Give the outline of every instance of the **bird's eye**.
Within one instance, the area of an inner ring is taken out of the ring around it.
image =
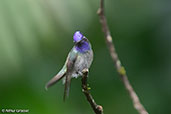
[[[86,38],[83,40],[88,41],[88,39]]]

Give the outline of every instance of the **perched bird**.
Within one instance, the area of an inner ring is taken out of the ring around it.
[[[69,91],[71,82],[71,78],[75,77],[76,79],[78,76],[82,76],[82,70],[85,69],[89,69],[93,60],[93,53],[90,42],[89,41],[80,31],[76,31],[74,34],[73,38],[74,42],[74,46],[73,47],[69,53],[65,63],[63,67],[57,75],[55,76],[47,83],[45,88],[47,89],[54,84],[63,78],[64,80],[65,87],[64,92],[64,102],[65,100],[67,95],[68,98],[69,94]]]

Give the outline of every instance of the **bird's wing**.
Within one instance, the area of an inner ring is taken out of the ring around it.
[[[69,91],[71,83],[72,73],[73,68],[78,55],[77,51],[73,48],[69,54],[67,60],[66,64],[67,70],[65,82],[64,97],[63,98],[65,102],[66,96],[68,97],[69,95]]]
[[[66,71],[67,71],[66,65],[64,65],[60,72],[56,75],[46,84],[45,88],[46,90],[51,86],[58,82],[60,80],[66,75]]]

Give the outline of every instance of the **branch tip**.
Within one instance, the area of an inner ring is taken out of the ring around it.
[[[91,106],[91,107],[95,113],[96,114],[103,114],[103,110],[102,106],[96,104],[96,103],[91,94],[89,90],[90,90],[90,87],[88,87],[89,84],[87,82],[88,74],[89,70],[88,69],[84,69],[82,72],[83,76],[82,77],[82,91],[86,97],[87,100]]]

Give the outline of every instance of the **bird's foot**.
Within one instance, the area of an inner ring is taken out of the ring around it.
[[[89,71],[88,69],[83,69],[82,72],[83,75],[87,75]]]

